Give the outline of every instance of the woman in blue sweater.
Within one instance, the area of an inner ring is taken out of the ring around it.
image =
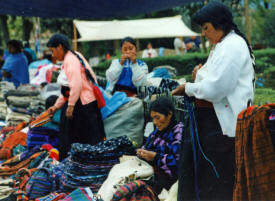
[[[176,181],[178,177],[178,163],[180,155],[180,145],[182,140],[183,126],[183,122],[177,122],[175,116],[175,110],[174,106],[172,102],[169,98],[165,97],[161,97],[156,100],[150,105],[150,114],[156,129],[151,133],[146,142],[142,147],[143,148],[137,150],[137,155],[141,158],[147,161],[153,165],[155,174],[153,183],[153,187],[156,193],[160,193],[163,188],[169,189]]]

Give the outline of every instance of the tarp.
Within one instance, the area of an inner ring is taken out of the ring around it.
[[[78,41],[91,41],[108,40],[112,40],[121,39],[127,36],[130,36],[136,39],[147,38],[162,38],[166,37],[187,36],[195,36],[199,35],[188,28],[183,22],[180,16],[173,16],[175,17],[156,18],[132,20],[125,20],[117,21],[119,20],[105,21],[84,21],[74,20],[74,24],[75,24],[79,32],[81,37]]]
[[[106,18],[126,16],[136,15],[144,13],[149,13],[153,11],[165,10],[177,6],[182,5],[186,3],[202,1],[203,0],[0,0],[0,14],[6,14],[18,16],[33,16],[51,18],[68,18],[83,19],[102,18]]]

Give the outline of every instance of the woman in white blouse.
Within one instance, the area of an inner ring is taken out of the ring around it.
[[[202,36],[204,36],[215,46],[211,52],[205,65],[200,64],[194,68],[192,72],[194,83],[187,83],[180,86],[172,92],[175,95],[186,95],[191,97],[195,97],[195,116],[197,121],[199,141],[206,156],[205,158],[201,151],[197,151],[198,155],[197,161],[190,161],[190,157],[185,154],[189,151],[183,152],[182,164],[189,164],[189,167],[185,166],[180,171],[182,175],[179,188],[184,189],[179,195],[180,200],[195,200],[199,198],[202,200],[232,200],[234,179],[234,141],[237,115],[250,104],[253,99],[254,93],[254,58],[253,53],[247,40],[233,21],[232,14],[228,8],[221,3],[213,1],[209,3],[197,12],[194,17],[194,21],[202,27]],[[191,178],[194,172],[193,162],[197,165],[197,179]],[[206,159],[206,157],[215,165],[215,169]],[[190,181],[194,184],[190,186]],[[217,170],[216,174],[214,169]]]
[[[121,52],[122,54],[120,59],[116,59],[112,61],[111,65],[106,72],[106,77],[108,82],[108,86],[106,89],[107,92],[112,93],[116,91],[121,91],[125,92],[129,96],[135,96],[137,93],[137,87],[142,86],[146,81],[146,75],[148,72],[148,68],[146,63],[136,58],[136,53],[137,49],[135,40],[131,37],[127,37],[122,40],[121,45]]]

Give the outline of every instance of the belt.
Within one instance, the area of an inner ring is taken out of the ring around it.
[[[204,100],[196,99],[195,98],[195,102],[194,102],[196,107],[201,108],[214,108],[212,103]]]

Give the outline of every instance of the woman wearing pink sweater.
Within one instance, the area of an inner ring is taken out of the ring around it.
[[[103,123],[100,111],[98,108],[96,99],[93,90],[91,81],[87,77],[85,73],[85,67],[96,82],[96,76],[86,60],[79,52],[75,52],[71,50],[67,37],[62,34],[54,34],[48,41],[47,45],[51,50],[53,55],[59,60],[64,62],[57,81],[61,86],[61,94],[54,105],[47,110],[53,114],[57,109],[62,108],[60,126],[61,133],[59,143],[60,156],[61,160],[66,157],[72,143],[95,144],[103,140],[105,136]]]

